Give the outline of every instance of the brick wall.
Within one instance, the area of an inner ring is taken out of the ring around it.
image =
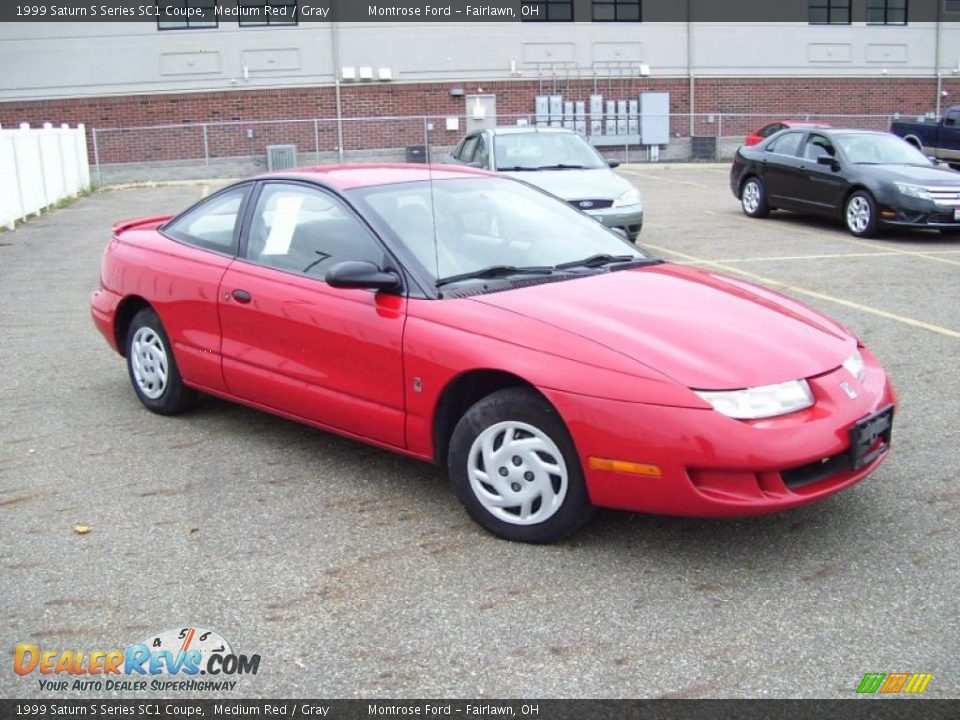
[[[97,135],[101,163],[157,161],[204,157],[204,137],[199,122],[308,119],[312,122],[209,127],[206,142],[210,158],[259,154],[267,143],[295,143],[304,151],[334,152],[337,142],[335,122],[312,123],[313,118],[332,118],[336,113],[333,87],[307,88],[122,96],[0,103],[0,123],[7,127],[21,122],[85,124],[89,128],[116,128],[171,124],[183,126],[171,129],[101,133]],[[884,115],[899,111],[913,115],[934,109],[937,82],[933,79],[879,78],[703,78],[696,81],[696,113],[747,113],[775,118],[814,114],[837,115]],[[461,133],[445,131],[442,117],[465,114],[465,99],[449,97],[449,89],[458,83],[346,85],[342,89],[345,149],[392,148],[423,144],[423,122],[415,120],[360,122],[349,118],[424,115],[436,117],[433,145],[452,145]],[[645,91],[670,91],[672,113],[689,114],[689,84],[686,78],[645,78],[625,82],[600,80],[597,90],[609,98],[635,97]],[[542,91],[537,81],[483,82],[483,92],[495,94],[500,116],[532,113],[534,96]],[[560,81],[554,90],[569,100],[587,100],[594,89],[592,81]],[[757,119],[724,120],[723,135],[744,134],[757,124]],[[948,78],[943,82],[948,94],[943,104],[960,103],[960,79]],[[698,118],[693,134],[716,134],[713,117]],[[684,118],[676,118],[673,131],[688,136],[691,128]],[[462,85],[469,95],[480,90],[475,84]],[[542,89],[549,95],[555,88],[546,82]]]

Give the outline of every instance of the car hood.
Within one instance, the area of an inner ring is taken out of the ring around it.
[[[955,187],[960,186],[960,173],[945,167],[932,167],[909,165],[878,165],[874,166],[860,166],[873,170],[882,179],[892,182],[901,182],[932,186],[950,186]]]
[[[608,168],[585,170],[555,170],[508,172],[502,174],[527,182],[566,201],[585,199],[602,199],[613,200],[634,186]]]
[[[602,274],[569,281],[543,284],[473,297],[475,301],[538,320],[622,354],[669,377],[687,387],[697,389],[734,389],[765,385],[815,376],[837,368],[854,350],[856,340],[843,327],[801,303],[764,288],[729,277],[687,267],[662,265]]]

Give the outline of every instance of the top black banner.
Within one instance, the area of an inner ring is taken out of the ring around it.
[[[960,0],[781,0],[603,0],[204,0],[23,0],[9,0],[0,5],[0,22],[148,22],[169,30],[219,27],[219,23],[238,23],[242,26],[286,26],[318,22],[548,22],[648,23],[665,22],[790,22],[830,26],[861,24],[900,26],[923,22],[960,22]]]

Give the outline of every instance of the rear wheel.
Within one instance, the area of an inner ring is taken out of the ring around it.
[[[470,408],[457,425],[452,436],[448,458],[450,478],[458,498],[475,521],[490,532],[508,540],[535,543],[555,542],[571,534],[589,519],[592,510],[579,461],[568,431],[554,409],[541,396],[530,390],[510,388],[489,395]]]
[[[754,218],[762,218],[769,215],[770,208],[767,202],[764,185],[760,179],[756,177],[751,177],[744,184],[741,194],[741,201],[743,212],[748,216]]]
[[[183,384],[172,350],[172,346],[159,318],[151,308],[144,308],[135,315],[128,330],[126,345],[127,364],[132,386],[142,404],[153,412],[165,415],[177,414],[189,408],[196,400],[196,392]]]
[[[877,236],[878,230],[877,214],[875,201],[870,193],[860,190],[852,194],[848,200],[845,209],[845,218],[848,229],[854,236],[866,238]]]

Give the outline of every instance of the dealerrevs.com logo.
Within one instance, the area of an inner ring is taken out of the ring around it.
[[[235,653],[230,643],[216,631],[192,626],[160,632],[122,650],[43,649],[37,645],[27,643],[16,645],[13,670],[20,676],[38,675],[39,689],[49,691],[226,691],[233,690],[238,683],[237,676],[257,675],[261,658],[259,654],[248,655]]]

